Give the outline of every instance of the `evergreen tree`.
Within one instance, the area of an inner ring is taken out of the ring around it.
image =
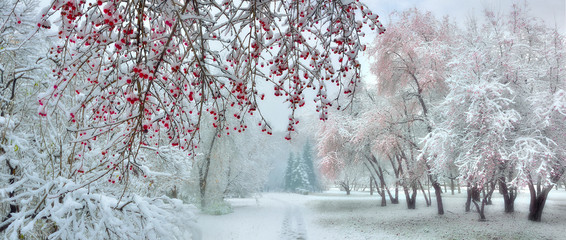
[[[284,189],[287,191],[292,190],[294,189],[291,182],[293,173],[293,169],[296,161],[295,162],[294,154],[291,152],[289,156],[285,173]]]
[[[298,154],[297,155],[297,156],[294,160],[294,165],[293,163],[291,182],[292,190],[294,190],[298,188],[303,189],[308,189],[310,186],[308,171],[308,168],[303,158]]]
[[[311,178],[310,173],[311,171],[307,163],[301,156],[300,154],[296,154],[291,152],[288,159],[288,162],[285,174],[285,191],[294,191],[298,188],[303,189],[313,189],[310,179]],[[312,162],[311,165],[312,168]]]
[[[306,166],[306,171],[308,178],[309,185],[308,189],[312,191],[318,190],[319,188],[318,187],[317,176],[315,172],[313,161],[313,154],[312,145],[309,140],[304,146],[303,151],[303,161]]]

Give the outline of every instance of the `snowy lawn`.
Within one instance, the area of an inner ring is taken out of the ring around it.
[[[204,240],[223,239],[395,239],[566,239],[563,231],[566,223],[566,193],[563,189],[550,192],[541,223],[529,222],[527,218],[529,197],[528,192],[522,191],[516,200],[515,207],[516,212],[512,214],[503,214],[503,201],[498,193],[494,193],[492,205],[486,207],[487,222],[478,222],[478,214],[473,211],[469,213],[464,213],[465,193],[453,195],[443,194],[446,212],[444,216],[437,216],[433,197],[433,206],[427,208],[423,198],[419,199],[416,210],[407,210],[403,199],[404,195],[400,195],[400,204],[383,207],[379,206],[380,198],[366,193],[355,192],[350,196],[335,191],[309,195],[303,195],[288,193],[266,193],[258,199],[228,199],[234,209],[233,213],[220,216],[198,214],[198,224],[202,229]]]

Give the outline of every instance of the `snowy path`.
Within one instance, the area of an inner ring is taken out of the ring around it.
[[[307,238],[305,221],[304,220],[302,207],[288,203],[279,199],[274,199],[274,200],[282,202],[286,205],[285,214],[284,218],[282,222],[281,233],[281,240],[304,240]]]
[[[270,239],[293,240],[303,240],[308,239],[307,232],[309,220],[304,218],[308,215],[305,205],[308,198],[302,195],[287,193],[267,193],[257,201],[253,199],[230,199],[234,212],[230,214],[221,216],[213,216],[202,214],[198,214],[198,224],[201,228],[210,230],[203,231],[203,240],[230,239]]]

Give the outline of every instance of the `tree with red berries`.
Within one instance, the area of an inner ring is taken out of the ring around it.
[[[380,33],[384,31],[376,17],[360,1],[221,1],[203,2],[195,1],[175,2],[131,1],[127,3],[116,1],[54,1],[42,19],[42,26],[50,26],[49,21],[60,15],[58,35],[61,41],[50,52],[57,65],[53,69],[54,80],[51,88],[40,97],[40,115],[47,116],[58,108],[58,103],[62,98],[71,97],[76,103],[65,109],[71,130],[80,134],[76,141],[84,145],[111,135],[104,151],[127,153],[113,158],[114,163],[134,159],[136,150],[140,145],[155,145],[153,140],[162,132],[166,133],[170,144],[191,151],[199,144],[199,130],[203,127],[202,114],[209,114],[215,116],[211,126],[226,131],[246,128],[246,115],[260,114],[257,102],[265,97],[257,82],[266,81],[272,85],[276,96],[284,97],[292,110],[287,131],[292,132],[295,128],[294,110],[305,104],[304,91],[310,88],[318,92],[316,100],[321,119],[326,119],[326,109],[343,96],[350,98],[360,78],[358,53],[366,48],[360,42],[363,27],[368,26]],[[326,89],[335,83],[345,94],[329,96]],[[259,123],[267,133],[271,134],[270,124],[262,118]],[[241,122],[233,126],[226,123],[228,118],[237,118]],[[76,154],[84,154],[90,150],[84,147]]]
[[[13,29],[21,22],[32,28],[27,40],[36,38],[33,32],[42,29],[55,33],[55,39],[45,58],[52,74],[48,83],[37,85],[44,90],[37,101],[40,120],[38,147],[32,144],[28,149],[37,148],[37,157],[19,161],[23,166],[34,161],[34,166],[42,166],[41,178],[31,174],[4,181],[1,189],[15,194],[1,200],[8,206],[15,202],[11,215],[3,216],[1,227],[4,235],[11,238],[32,236],[58,238],[154,238],[167,232],[178,238],[187,238],[186,229],[177,227],[191,220],[190,210],[175,200],[160,196],[185,179],[174,175],[173,168],[191,168],[191,159],[206,150],[200,134],[202,129],[209,128],[223,136],[247,129],[250,115],[254,115],[253,123],[268,134],[273,134],[270,125],[263,117],[257,103],[266,97],[262,86],[269,85],[276,96],[285,99],[291,109],[287,140],[298,122],[294,115],[295,110],[305,104],[305,91],[316,91],[316,107],[321,119],[327,119],[327,109],[333,105],[342,105],[352,97],[360,78],[358,54],[366,48],[359,42],[366,27],[380,33],[384,30],[374,14],[360,1],[259,1],[178,1],[54,0],[36,17],[22,17],[20,8],[22,1],[17,0],[3,8],[0,30]],[[333,96],[328,89],[335,84],[341,93]],[[15,147],[10,144],[2,146],[5,152]],[[181,151],[185,152],[185,161],[176,155]],[[169,159],[168,164],[159,164],[162,159]],[[2,161],[9,154],[1,153]],[[16,161],[8,161],[15,167]]]

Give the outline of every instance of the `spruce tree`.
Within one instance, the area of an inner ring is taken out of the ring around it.
[[[295,157],[294,165],[292,171],[291,185],[292,185],[294,191],[296,188],[307,189],[311,186],[310,185],[308,173],[308,168],[304,161],[304,159],[298,154],[297,153],[298,157],[296,159]]]
[[[318,187],[317,176],[315,172],[313,161],[313,155],[312,144],[308,141],[307,141],[303,148],[303,161],[306,166],[306,171],[308,178],[308,180],[309,184],[308,189],[312,191],[318,190]]]
[[[294,167],[296,160],[295,162],[294,154],[291,152],[289,155],[286,169],[285,173],[284,188],[286,191],[292,190],[290,191],[294,190],[294,187],[292,185],[293,171]]]

